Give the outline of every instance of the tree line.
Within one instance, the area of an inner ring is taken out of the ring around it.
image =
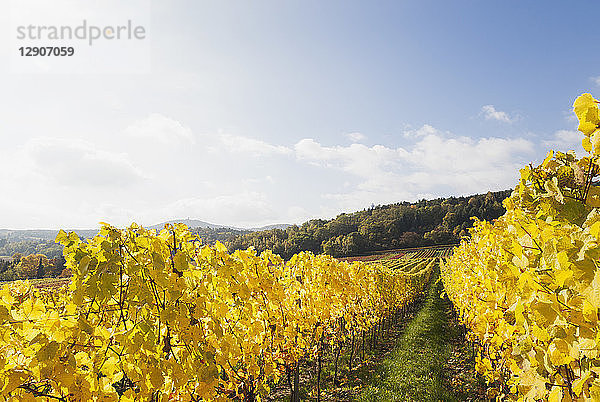
[[[49,258],[43,254],[33,254],[23,255],[20,253],[15,253],[10,257],[0,257],[0,281],[12,281],[22,279],[27,279],[51,277],[64,276],[70,276],[70,270],[65,270],[65,260],[62,255],[53,258]]]
[[[224,244],[226,244],[237,236],[240,236],[251,233],[253,232],[250,230],[241,230],[229,228],[213,228],[197,227],[195,228],[190,228],[190,231],[194,234],[199,236],[202,240],[203,244],[214,245],[218,241]]]
[[[59,244],[55,243],[53,239],[51,240],[42,239],[0,238],[0,256],[11,256],[17,253],[24,255],[37,254],[42,254],[50,258],[57,258],[62,256],[63,252],[63,247]]]
[[[372,206],[364,210],[348,214],[344,213],[331,220],[316,219],[308,221],[299,226],[291,226],[284,230],[276,229],[235,235],[228,238],[225,243],[230,251],[253,247],[259,252],[269,249],[285,258],[301,251],[321,252],[337,257],[344,257],[391,249],[458,243],[462,237],[468,235],[467,229],[472,226],[472,217],[490,221],[498,218],[506,212],[501,202],[510,195],[511,189],[472,196],[440,198],[432,200],[422,200],[412,203],[407,202],[385,205]]]

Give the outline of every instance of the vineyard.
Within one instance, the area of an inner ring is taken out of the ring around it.
[[[326,256],[301,253],[286,261],[269,252],[258,255],[252,250],[230,254],[222,245],[205,246],[183,226],[170,226],[158,233],[135,226],[120,231],[106,224],[95,238],[84,243],[73,233],[60,233],[57,239],[65,246],[65,258],[74,275],[68,286],[39,289],[27,282],[15,282],[2,287],[0,302],[0,396],[5,399],[111,400],[259,400],[284,377],[291,379],[291,398],[299,401],[300,364],[307,360],[320,361],[324,350],[339,350],[350,343],[352,352],[350,363],[364,355],[367,342],[374,343],[424,292],[433,272],[436,259],[402,257],[388,267],[378,263],[344,262]]]
[[[370,262],[375,262],[380,263],[389,260],[396,260],[400,259],[404,260],[434,258],[446,258],[450,256],[455,245],[443,245],[441,246],[436,246],[412,248],[408,248],[397,250],[391,250],[369,255],[343,258],[339,258],[340,261],[355,262],[353,261]]]
[[[415,248],[400,250],[394,250],[378,254],[360,257],[351,257],[339,260],[346,261],[362,261],[370,265],[377,265],[388,269],[395,270],[412,274],[416,273],[424,269],[430,269],[439,259],[448,257],[452,252],[452,246],[436,246],[432,247]]]

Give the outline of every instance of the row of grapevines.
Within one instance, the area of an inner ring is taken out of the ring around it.
[[[206,246],[183,225],[168,226],[158,233],[134,225],[122,231],[104,223],[99,235],[88,241],[81,241],[75,233],[60,232],[56,240],[65,246],[65,258],[73,276],[70,286],[53,292],[42,292],[22,281],[0,288],[0,400],[108,400],[258,400],[283,373],[301,359],[315,353],[321,340],[343,336],[340,326],[365,331],[387,314],[408,304],[423,289],[431,274],[431,269],[412,275],[361,263],[340,262],[328,256],[299,253],[286,262],[269,251],[258,255],[251,249],[230,254],[223,245]]]
[[[394,270],[398,270],[408,274],[418,272],[425,268],[429,270],[437,263],[438,258],[428,258],[408,259],[401,258],[393,260],[387,260],[377,261],[376,263],[383,267],[388,268]]]
[[[589,154],[579,160],[573,151],[565,153],[551,151],[540,166],[521,169],[521,179],[510,197],[503,202],[507,213],[493,223],[476,221],[469,240],[464,240],[441,269],[446,291],[477,346],[476,366],[492,386],[491,390],[501,397],[510,397],[515,399],[560,401],[584,399],[600,400],[600,328],[599,324],[600,292],[600,218],[599,201],[600,189],[595,181],[600,171],[600,115],[597,101],[588,93],[575,100],[574,109],[580,121],[579,130],[584,133],[583,146]]]
[[[450,255],[454,246],[450,245],[446,245],[442,246],[437,246],[421,247],[408,249],[404,249],[404,253],[401,258],[408,259],[431,258],[441,258],[446,257]]]

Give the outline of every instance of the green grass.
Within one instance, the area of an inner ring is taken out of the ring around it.
[[[449,302],[440,298],[441,282],[432,282],[420,311],[416,315],[412,321],[407,325],[402,334],[397,340],[395,347],[385,360],[380,364],[377,374],[371,377],[369,384],[363,388],[357,401],[460,401],[470,399],[461,389],[454,389],[447,367],[452,355],[452,340],[460,339],[459,328],[451,323],[448,316]]]
[[[476,374],[472,354],[472,345],[465,341],[463,330],[459,324],[447,298],[439,298],[443,284],[436,281],[440,274],[437,269],[424,297],[410,308],[407,314],[397,325],[387,329],[383,338],[379,340],[375,349],[371,349],[367,339],[366,360],[356,355],[352,372],[348,372],[349,344],[345,345],[340,356],[338,382],[333,384],[334,360],[333,352],[330,347],[325,352],[321,377],[321,400],[329,402],[350,401],[354,400],[383,402],[394,401],[486,401],[486,386]],[[316,401],[316,361],[310,360],[301,364],[301,401]],[[277,388],[267,397],[266,401],[290,401],[286,384],[280,383]]]

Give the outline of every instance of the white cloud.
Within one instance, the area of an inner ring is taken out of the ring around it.
[[[355,132],[347,134],[347,138],[348,138],[353,142],[359,142],[364,141],[367,137],[363,134],[359,132]]]
[[[128,186],[145,178],[141,171],[130,161],[125,153],[118,153],[97,149],[96,145],[80,140],[49,138],[38,138],[31,139],[26,145],[25,150],[26,156],[30,159],[37,173],[46,179],[62,185],[72,186],[101,187],[117,187]]]
[[[246,185],[253,186],[260,185],[264,183],[272,184],[276,183],[272,175],[267,175],[263,177],[257,177],[247,178],[242,180],[242,183]]]
[[[270,144],[264,141],[246,137],[226,134],[221,134],[218,138],[221,143],[219,148],[212,148],[216,151],[221,152],[229,152],[242,154],[257,157],[255,156],[274,155],[288,155],[293,153],[292,149],[284,146]]]
[[[278,222],[297,223],[309,218],[332,217],[341,212],[358,210],[373,204],[383,204],[452,195],[470,194],[515,186],[519,168],[535,156],[534,143],[524,139],[462,137],[425,125],[409,133],[410,142],[402,146],[352,144],[327,146],[318,139],[304,138],[291,147],[252,138],[220,133],[213,135],[209,143],[214,152],[206,152],[198,159],[187,157],[206,150],[204,135],[198,138],[197,144],[178,148],[168,147],[172,155],[186,155],[173,163],[163,164],[154,169],[147,156],[149,151],[166,148],[156,141],[103,142],[100,148],[96,142],[50,138],[36,138],[25,143],[19,152],[12,155],[0,149],[0,181],[5,189],[15,195],[10,202],[0,203],[4,211],[15,211],[12,215],[22,217],[12,221],[7,217],[5,225],[47,226],[40,223],[45,219],[54,226],[95,227],[97,221],[107,221],[119,225],[126,225],[133,221],[144,224],[152,224],[173,218],[191,218],[240,227],[257,227]],[[56,201],[41,212],[26,200],[35,200],[39,194]],[[220,169],[213,169],[224,158],[236,158],[237,164],[228,163]],[[557,132],[556,140],[568,141],[574,133]],[[246,159],[261,156],[260,164]],[[147,145],[143,152],[138,150],[140,142]]]
[[[431,126],[425,126],[419,130],[426,133],[408,148],[393,148],[377,145],[370,147],[358,144],[328,147],[321,144],[313,139],[303,139],[294,146],[298,159],[315,165],[342,171],[354,176],[359,181],[348,192],[325,194],[326,198],[336,200],[348,208],[361,208],[372,203],[384,203],[438,196],[446,194],[465,194],[513,187],[519,170],[534,152],[534,143],[524,139],[508,139],[492,137],[479,139],[442,135]]]
[[[158,113],[153,113],[145,118],[134,122],[125,129],[124,133],[133,137],[152,139],[164,143],[176,143],[183,142],[194,143],[194,136],[190,128],[186,127],[178,121]]]
[[[600,86],[600,76],[596,76],[594,77],[590,77],[590,80],[595,84],[599,86]]]
[[[313,139],[303,139],[295,145],[296,155],[298,159],[307,161],[314,164],[337,168],[354,174],[358,176],[367,176],[375,170],[379,170],[397,159],[405,151],[401,148],[393,149],[378,145],[372,147],[368,147],[362,144],[353,144],[349,146],[343,146],[325,147]]]
[[[426,124],[424,125],[418,129],[414,130],[407,130],[403,132],[403,136],[406,138],[420,138],[429,135],[435,134],[439,134],[438,130],[437,130],[433,127],[430,125]]]
[[[514,121],[509,116],[506,112],[496,110],[496,108],[492,105],[484,105],[482,108],[482,112],[486,120],[495,120],[503,122],[510,123]]]
[[[588,153],[583,149],[581,143],[584,136],[581,132],[573,130],[560,130],[555,132],[552,139],[543,142],[544,146],[558,151],[565,152],[569,150],[574,150],[579,157],[580,157]]]
[[[521,138],[513,139],[506,139],[493,137],[476,139],[468,137],[444,138],[437,135],[428,135],[417,143],[411,151],[406,155],[406,159],[416,166],[431,170],[447,171],[456,173],[487,169],[501,165],[511,160],[517,155],[521,155],[533,152],[533,144],[529,141]]]

